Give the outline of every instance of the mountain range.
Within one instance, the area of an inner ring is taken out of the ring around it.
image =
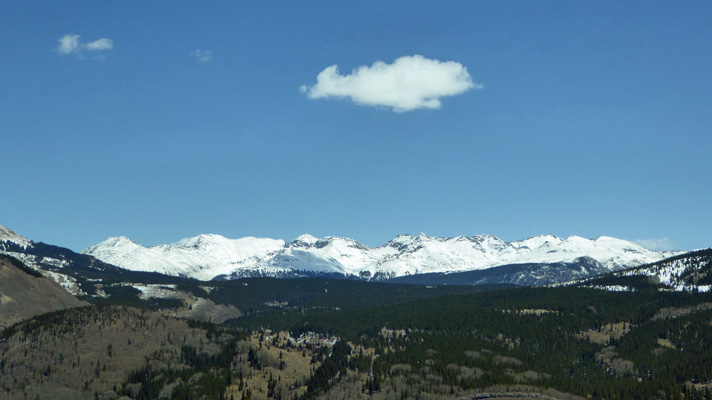
[[[249,237],[238,239],[229,239],[219,235],[207,234],[181,240],[176,243],[145,247],[125,237],[110,238],[82,252],[107,263],[135,271],[145,271],[204,280],[255,277],[293,277],[326,276],[371,280],[384,280],[424,274],[448,274],[487,270],[498,267],[515,265],[546,266],[556,265],[575,270],[583,269],[581,278],[596,273],[609,272],[655,262],[679,253],[648,250],[634,243],[610,237],[587,239],[575,236],[564,239],[549,235],[539,236],[519,241],[506,242],[492,235],[463,236],[448,238],[421,235],[401,235],[378,247],[368,247],[350,238],[334,237],[317,238],[308,234],[302,235],[290,242],[274,239]],[[526,273],[534,273],[530,268]]]
[[[229,239],[219,235],[207,234],[181,240],[176,243],[145,247],[125,237],[110,238],[80,254],[55,246],[35,242],[19,235],[7,228],[0,226],[0,252],[13,256],[53,278],[75,294],[79,294],[82,280],[89,274],[122,276],[128,273],[153,274],[157,276],[188,278],[204,281],[261,277],[284,278],[315,277],[432,285],[442,284],[451,285],[512,284],[522,286],[543,285],[576,280],[653,263],[682,253],[678,252],[648,250],[634,243],[610,237],[587,239],[575,236],[564,239],[549,235],[539,236],[509,243],[490,235],[444,238],[421,235],[401,235],[378,247],[368,247],[350,238],[334,237],[317,238],[308,234],[302,235],[290,242],[274,239],[249,237],[238,239]],[[157,278],[141,278],[153,281]]]
[[[266,394],[276,387],[291,398],[338,398],[344,393],[380,398],[379,393],[398,393],[388,374],[393,372],[402,398],[413,398],[412,393],[437,393],[432,398],[478,398],[543,397],[555,399],[613,398],[709,398],[712,332],[712,249],[684,253],[648,251],[626,241],[605,237],[596,239],[539,237],[508,243],[491,236],[447,238],[402,235],[374,249],[347,238],[301,236],[292,242],[251,238],[233,240],[206,234],[170,245],[143,247],[125,238],[111,239],[80,254],[68,249],[33,241],[0,226],[0,354],[0,388],[7,398],[246,398],[255,393]],[[121,268],[87,253],[100,248],[132,269]],[[235,278],[249,273],[312,279]],[[369,355],[394,344],[393,356],[373,358]],[[337,365],[347,366],[350,379],[340,381]],[[358,342],[366,350],[352,351],[345,345]],[[323,395],[305,396],[317,386]]]

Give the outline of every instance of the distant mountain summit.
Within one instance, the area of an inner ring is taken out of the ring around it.
[[[172,243],[145,248],[125,237],[111,238],[82,252],[108,263],[130,270],[155,272],[204,280],[266,276],[282,277],[329,276],[373,280],[382,280],[419,274],[467,272],[515,264],[557,265],[579,263],[583,260],[596,265],[597,271],[614,271],[655,262],[680,253],[648,250],[634,243],[610,237],[587,239],[575,236],[564,239],[549,235],[539,236],[513,242],[506,242],[492,235],[461,236],[452,238],[430,237],[422,233],[416,236],[401,235],[378,247],[368,247],[350,238],[336,237],[317,238],[308,234],[302,235],[288,243],[282,240],[249,237],[238,239],[229,239],[219,235],[201,235]]]
[[[237,266],[248,265],[256,260],[267,257],[267,255],[285,248],[285,242],[281,240],[265,239],[249,237],[233,240],[217,235],[201,235],[181,240],[173,244],[144,247],[125,237],[110,238],[99,244],[83,251],[84,254],[91,255],[105,262],[130,270],[162,273],[168,275],[190,277],[202,280],[209,280],[219,275],[226,275],[232,273]]]

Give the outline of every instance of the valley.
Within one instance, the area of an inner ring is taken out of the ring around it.
[[[88,255],[7,235],[1,244],[6,278],[45,282],[77,303],[52,301],[54,308],[27,309],[26,314],[10,318],[5,312],[0,343],[0,398],[213,399],[473,399],[496,398],[592,399],[707,399],[712,391],[712,292],[712,249],[688,252],[628,268],[574,276],[574,280],[554,280],[543,286],[519,285],[494,279],[479,285],[483,271],[466,271],[471,280],[456,281],[457,273],[437,276],[449,280],[446,285],[432,283],[433,275],[411,276],[423,283],[317,277],[282,279],[267,277],[207,281],[121,268]],[[7,287],[2,294],[17,303],[32,304],[49,295],[36,289],[10,293]],[[505,270],[520,283],[533,271],[530,263]],[[554,262],[536,268],[559,268]],[[8,311],[6,300],[0,311]]]
[[[712,400],[712,133],[712,1],[449,1],[390,1],[187,1],[5,1],[0,8],[0,143],[3,153],[0,213],[0,400]]]

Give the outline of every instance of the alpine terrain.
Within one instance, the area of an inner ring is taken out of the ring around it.
[[[401,235],[378,247],[368,247],[352,239],[339,237],[326,237],[321,239],[305,234],[288,243],[282,240],[249,237],[238,239],[230,239],[217,235],[202,235],[182,240],[172,244],[145,247],[125,237],[111,238],[82,252],[107,263],[131,270],[155,272],[204,280],[252,277],[293,277],[326,276],[372,280],[383,280],[425,274],[448,274],[491,269],[498,267],[525,264],[529,267],[517,273],[507,283],[519,283],[522,274],[537,275],[543,267],[557,264],[557,271],[550,271],[538,280],[523,284],[538,284],[584,277],[655,262],[679,253],[648,250],[631,242],[604,236],[593,240],[574,236],[564,239],[549,235],[534,237],[516,242],[506,242],[494,236],[486,235],[446,238],[430,237],[422,233],[418,236]],[[565,274],[558,279],[560,268],[571,270],[579,274]]]
[[[622,399],[707,399],[712,397],[712,249],[663,256],[621,240],[542,237],[507,243],[491,236],[445,239],[403,235],[378,248],[369,248],[349,239],[302,236],[293,242],[251,238],[232,240],[208,234],[169,245],[146,248],[126,239],[114,239],[135,252],[124,253],[123,262],[144,261],[156,272],[129,270],[68,249],[29,240],[3,227],[0,231],[0,355],[0,391],[5,399],[47,398],[223,399],[234,398],[301,400],[324,399],[472,399],[477,398]],[[304,279],[249,278],[200,281],[186,275],[232,278],[244,270],[290,277],[312,274]],[[559,282],[578,275],[575,281],[535,287],[523,287],[554,280]],[[400,274],[386,283],[365,281]],[[650,258],[656,261],[623,269]]]

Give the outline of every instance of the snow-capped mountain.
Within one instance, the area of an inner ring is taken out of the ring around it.
[[[283,240],[263,239],[249,237],[235,240],[231,240],[218,235],[201,235],[183,240],[170,245],[162,245],[151,247],[144,247],[125,237],[110,238],[98,245],[86,249],[83,253],[93,256],[108,263],[127,269],[161,273],[166,275],[193,277],[202,280],[209,280],[218,275],[229,274],[233,272],[237,266],[241,266],[265,257],[269,254],[284,248],[285,244]]]
[[[490,235],[448,238],[430,237],[426,235],[401,235],[378,247],[368,247],[350,238],[332,237],[318,238],[305,234],[288,243],[281,240],[248,237],[240,239],[230,239],[217,235],[204,235],[182,240],[174,244],[144,247],[124,237],[112,238],[85,250],[84,254],[92,255],[104,262],[132,270],[157,272],[170,275],[191,277],[202,280],[263,276],[288,277],[326,275],[378,280],[425,273],[448,273],[478,270],[513,264],[536,264],[573,263],[583,258],[592,260],[609,271],[613,271],[654,262],[679,253],[652,251],[630,242],[609,237],[601,237],[592,240],[574,236],[564,239],[548,235],[535,237],[515,242],[507,242]]]
[[[688,253],[648,265],[615,273],[614,276],[621,277],[643,276],[652,278],[653,282],[670,288],[677,291],[696,290],[708,292],[712,286],[712,249],[708,249]]]

